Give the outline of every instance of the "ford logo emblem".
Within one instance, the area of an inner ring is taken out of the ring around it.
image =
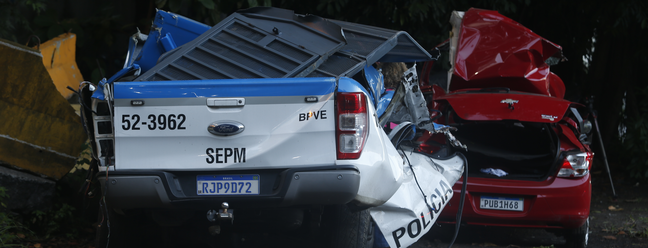
[[[232,121],[224,121],[222,122],[215,122],[209,125],[207,129],[212,134],[220,136],[229,136],[238,134],[244,131],[245,128],[244,125],[238,122]]]

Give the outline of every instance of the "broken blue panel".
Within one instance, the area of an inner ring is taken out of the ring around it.
[[[176,14],[158,10],[147,40],[142,50],[139,54],[134,55],[136,58],[134,63],[139,64],[143,72],[147,71],[155,65],[162,54],[168,51],[167,49],[172,47],[171,44],[175,44],[175,48],[193,40],[211,28],[210,26],[206,25]],[[169,34],[173,33],[173,38],[169,41],[167,37],[167,47],[165,48],[163,40]]]

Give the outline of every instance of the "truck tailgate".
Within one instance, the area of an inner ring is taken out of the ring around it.
[[[277,78],[271,79],[249,79],[143,82],[115,82],[114,96],[115,114],[115,149],[116,170],[131,169],[190,170],[237,170],[332,165],[336,160],[335,141],[334,94],[336,83],[335,78]]]

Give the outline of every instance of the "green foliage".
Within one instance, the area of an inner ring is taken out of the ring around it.
[[[85,34],[83,29],[79,20],[75,19],[71,19],[59,20],[56,10],[52,9],[47,9],[45,12],[35,17],[33,21],[34,27],[34,32],[40,37],[42,42],[52,39],[64,33],[68,32],[72,32],[76,34],[78,42],[82,44],[85,40]]]
[[[637,221],[637,226],[636,230],[634,234],[635,236],[643,238],[648,238],[648,217],[639,217]]]
[[[5,200],[9,197],[5,188],[0,187],[0,247],[23,246],[19,243],[25,236],[21,234],[29,234],[32,239],[48,239],[52,237],[56,237],[79,238],[90,226],[96,215],[93,211],[86,213],[87,208],[95,209],[95,206],[89,207],[86,202],[80,204],[80,199],[79,194],[75,194],[85,180],[91,157],[91,147],[89,142],[84,143],[84,149],[73,170],[57,182],[53,206],[47,210],[37,210],[20,214],[12,213],[6,209]]]
[[[215,25],[225,17],[235,11],[239,9],[262,6],[272,6],[271,0],[232,0],[228,1],[208,0],[156,0],[155,3],[157,8],[170,11],[204,23],[211,26]]]
[[[29,224],[30,229],[33,230],[44,238],[48,238],[54,235],[63,235],[69,238],[77,237],[79,235],[81,226],[79,220],[75,214],[75,208],[66,203],[57,202],[51,210],[47,211],[40,211],[38,210],[34,211],[28,215],[30,223]]]
[[[92,150],[89,140],[84,145],[80,156],[77,160],[75,167],[67,174],[57,182],[56,191],[52,208],[46,211],[33,211],[25,216],[28,227],[36,233],[42,238],[48,238],[54,236],[64,236],[70,238],[78,238],[94,219],[96,215],[90,212],[86,212],[89,206],[79,201],[87,192],[87,188],[79,189],[84,183],[90,167]],[[92,207],[93,211],[96,208]]]
[[[630,216],[624,223],[623,230],[624,228],[625,232],[631,236],[643,238],[648,237],[648,221],[647,223],[648,218],[644,217],[640,217],[636,219],[632,216]]]
[[[24,242],[25,234],[29,235],[30,239],[48,239],[55,236],[58,237],[64,236],[68,238],[78,238],[84,229],[90,226],[90,221],[84,219],[82,215],[70,203],[74,201],[69,201],[70,190],[61,186],[57,186],[57,194],[55,198],[54,206],[49,210],[45,211],[37,210],[27,213],[20,214],[12,212],[6,209],[5,201],[9,197],[5,188],[0,187],[0,247],[25,247]]]
[[[261,0],[263,1],[262,5],[258,0],[248,0],[248,7],[252,7],[265,6],[272,6],[272,4],[270,0]]]
[[[0,247],[25,247],[19,243],[20,237],[16,234],[19,232],[29,232],[18,220],[17,216],[12,214],[11,212],[6,209],[5,201],[8,197],[5,187],[0,187]]]
[[[97,82],[103,76],[114,73],[121,68],[128,42],[128,37],[137,31],[138,27],[146,33],[152,20],[146,13],[154,13],[154,9],[147,4],[143,12],[128,12],[124,9],[135,9],[139,7],[136,2],[131,2],[124,6],[125,1],[105,1],[95,2],[64,0],[0,0],[0,38],[8,39],[23,44],[29,40],[29,46],[36,46],[38,40],[34,36],[39,38],[41,43],[67,32],[75,32],[77,39],[77,64],[85,79]],[[98,67],[108,72],[102,74]],[[213,0],[203,0],[206,4]]]
[[[618,14],[618,17],[614,23],[613,28],[626,28],[635,24],[633,23],[639,23],[642,29],[648,28],[647,24],[648,16],[648,5],[645,1],[637,0],[632,0],[628,1],[623,1],[619,4],[615,10]]]
[[[624,140],[624,145],[626,156],[630,160],[626,168],[632,178],[644,179],[648,179],[648,102],[644,101],[639,101],[639,116],[629,119],[627,126],[628,126],[627,133]],[[648,86],[635,92],[638,96],[639,99],[645,99],[648,95]]]
[[[32,31],[32,26],[29,18],[33,13],[40,14],[46,7],[45,0],[0,0],[0,38],[11,40],[15,42],[24,42],[24,40],[18,40],[19,34],[26,34]]]

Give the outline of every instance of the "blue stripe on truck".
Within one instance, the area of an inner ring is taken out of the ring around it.
[[[206,80],[168,81],[138,82],[116,82],[114,85],[114,99],[174,98],[217,97],[245,97],[268,96],[292,96],[315,95],[324,95],[334,92],[336,85],[336,78],[271,78],[267,79],[240,79]]]

